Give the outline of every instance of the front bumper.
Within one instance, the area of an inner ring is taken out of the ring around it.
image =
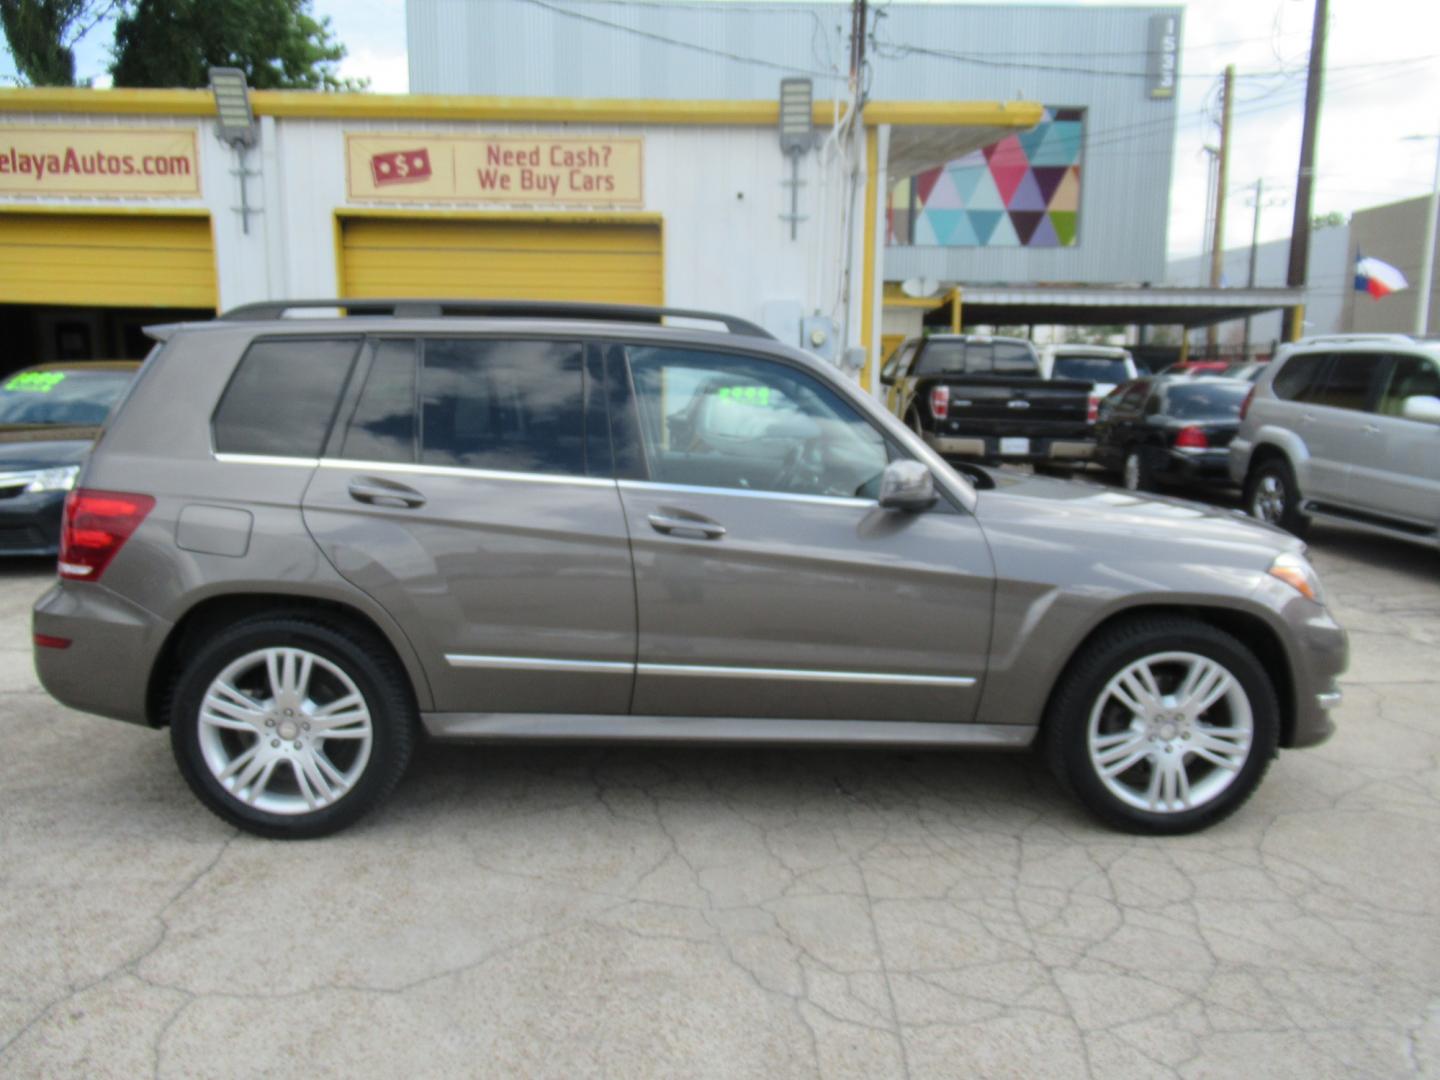
[[[45,491],[31,494],[22,493],[0,500],[0,556],[33,556],[54,555],[58,553],[60,534],[66,491]]]
[[[41,684],[55,699],[72,708],[130,722],[148,724],[147,695],[150,672],[172,625],[96,583],[59,581],[36,602],[32,616],[34,633],[71,642],[67,647],[35,646],[35,665]]]
[[[1293,696],[1292,715],[1283,732],[1281,745],[1286,748],[1308,747],[1325,742],[1335,731],[1334,711],[1342,699],[1338,679],[1347,670],[1349,658],[1348,636],[1327,608],[1303,597],[1277,579],[1265,574],[1255,597],[1280,616],[1286,653],[1290,662]]]
[[[1094,457],[1095,445],[1093,440],[1078,438],[1032,437],[1026,439],[1027,446],[1023,452],[1017,449],[1010,437],[986,436],[938,436],[928,432],[922,435],[927,444],[942,456],[976,460],[1004,462],[1032,462],[1087,463]]]

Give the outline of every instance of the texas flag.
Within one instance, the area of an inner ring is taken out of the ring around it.
[[[1357,258],[1354,283],[1355,291],[1367,292],[1373,298],[1378,299],[1407,287],[1408,281],[1399,269],[1376,258],[1362,256]]]

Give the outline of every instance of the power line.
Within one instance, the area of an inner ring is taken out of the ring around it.
[[[835,73],[806,68],[802,66],[747,56],[625,25],[580,12],[566,9],[545,0],[525,0],[530,4],[559,16],[629,34],[660,43],[736,62],[757,66],[790,74],[803,74],[822,79],[844,82],[844,78]]]

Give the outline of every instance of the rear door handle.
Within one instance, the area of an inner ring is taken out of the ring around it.
[[[1380,427],[1376,424],[1367,424],[1364,428],[1365,433],[1369,435],[1380,434]]]
[[[680,516],[671,512],[663,511],[649,514],[647,520],[655,531],[668,535],[673,534],[694,534],[705,539],[721,539],[726,533],[725,527],[709,519],[697,517]]]
[[[351,480],[348,486],[348,492],[352,499],[371,505],[401,508],[417,508],[423,506],[427,500],[422,494],[409,486],[385,479],[373,477],[356,477]]]

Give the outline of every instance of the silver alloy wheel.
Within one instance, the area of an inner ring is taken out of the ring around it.
[[[373,724],[365,699],[356,684],[339,666],[316,654],[296,647],[271,647],[251,652],[230,663],[208,686],[199,715],[199,745],[205,761],[215,779],[240,802],[271,814],[294,815],[309,813],[332,805],[350,791],[366,770],[373,744]]]
[[[1123,483],[1125,488],[1134,491],[1139,490],[1141,478],[1141,464],[1138,452],[1132,451],[1127,454],[1123,464]]]
[[[1280,476],[1273,472],[1269,472],[1258,478],[1252,498],[1250,509],[1253,517],[1270,524],[1279,524],[1283,518],[1288,495],[1284,481]]]
[[[1155,814],[1178,813],[1196,809],[1213,801],[1232,784],[1249,758],[1254,739],[1254,721],[1249,699],[1238,679],[1219,662],[1193,652],[1177,651],[1149,655],[1126,666],[1107,683],[1092,708],[1087,729],[1087,744],[1091,766],[1108,791],[1127,805]]]

